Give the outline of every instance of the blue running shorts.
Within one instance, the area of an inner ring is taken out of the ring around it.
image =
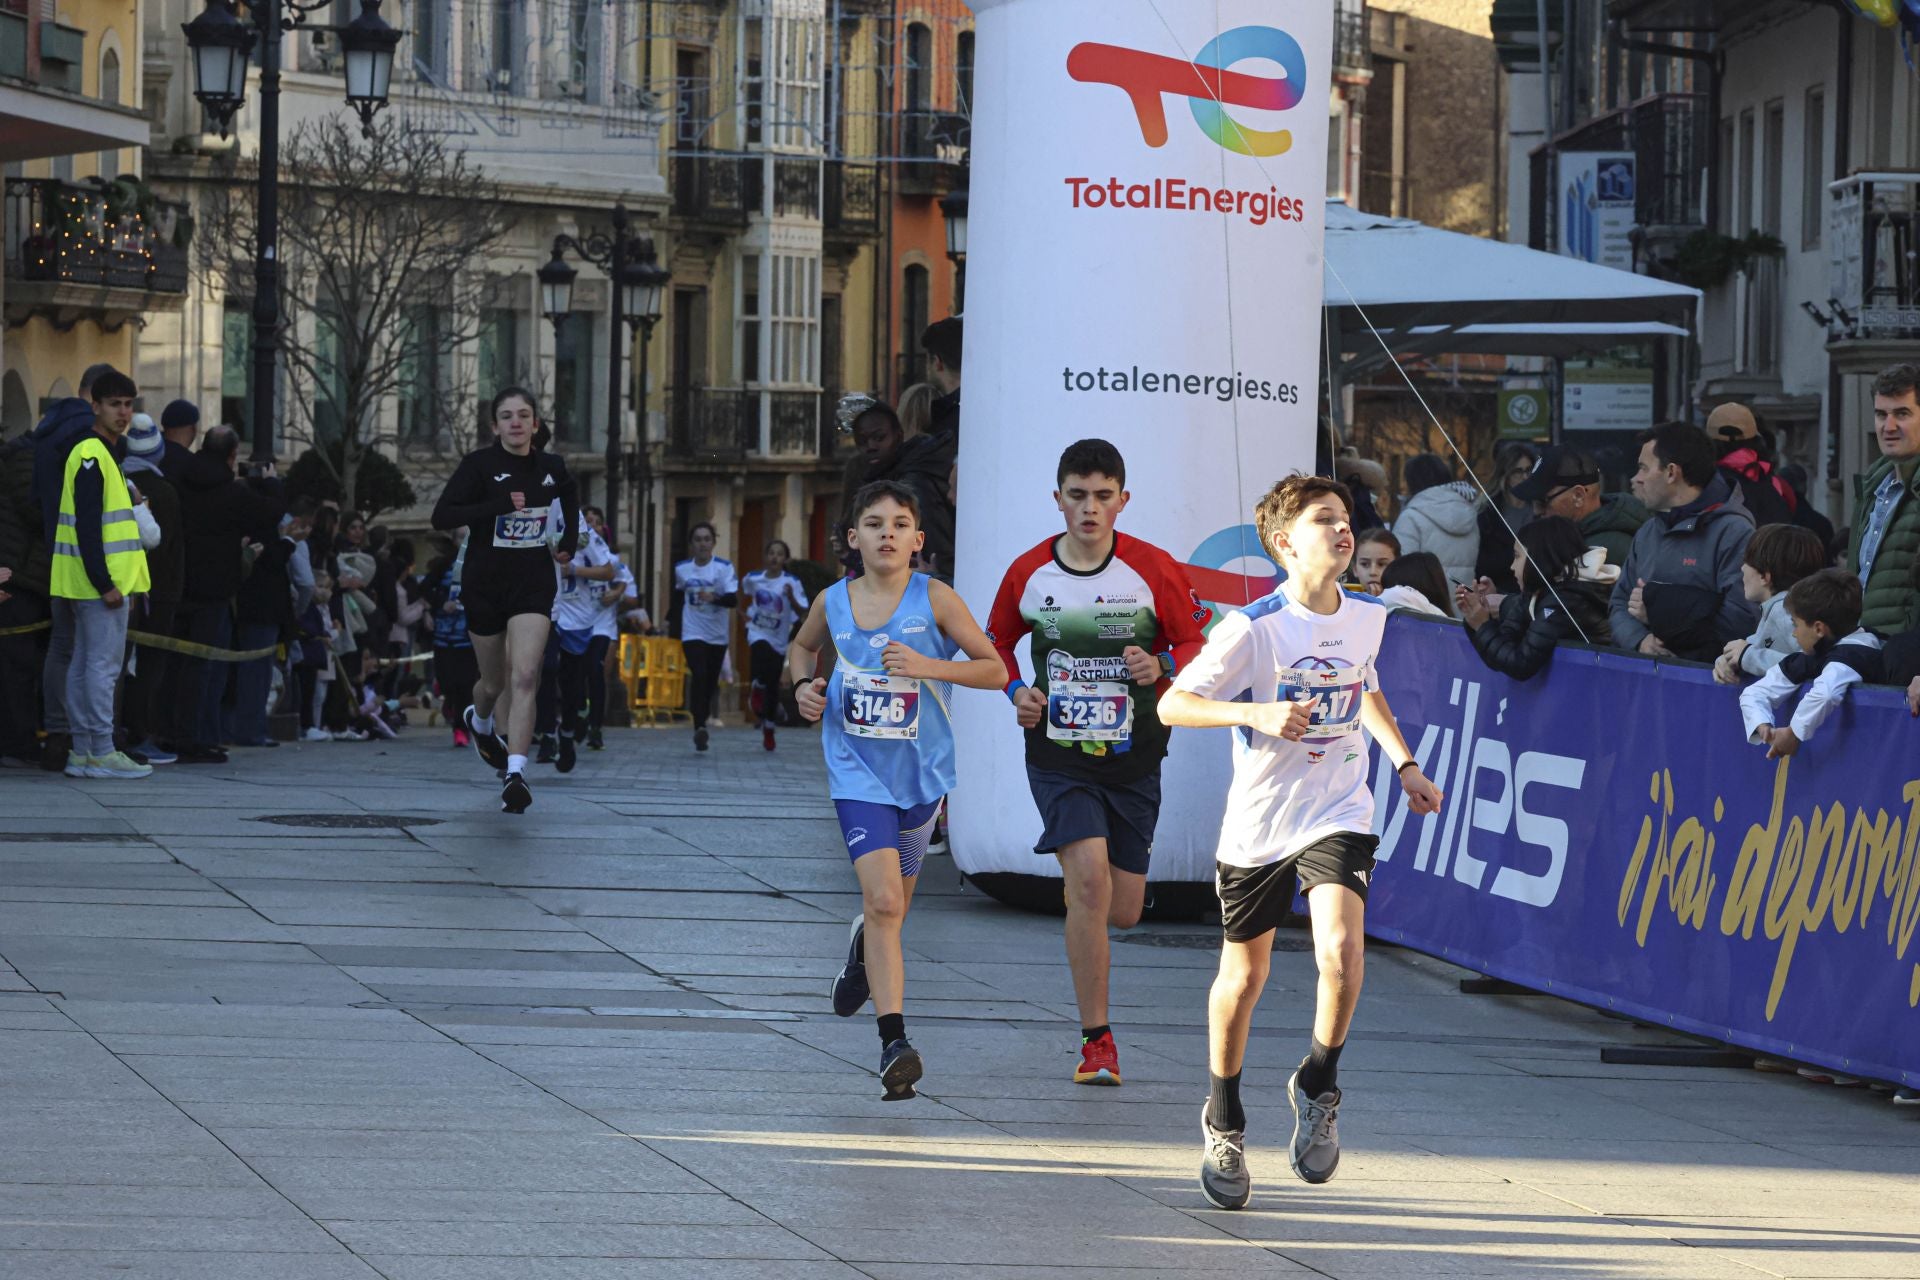
[[[864,854],[890,848],[898,850],[903,878],[917,875],[931,835],[940,804],[938,800],[909,808],[865,801],[836,799],[834,803],[851,861],[857,862]]]

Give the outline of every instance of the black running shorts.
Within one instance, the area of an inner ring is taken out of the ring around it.
[[[524,615],[536,615],[550,619],[558,585],[551,570],[543,576],[528,574],[502,574],[477,578],[469,571],[462,586],[461,602],[465,608],[467,627],[470,635],[489,637],[505,633],[509,618]]]
[[[1045,827],[1035,849],[1036,854],[1052,856],[1063,846],[1085,838],[1105,839],[1110,864],[1119,870],[1146,875],[1161,801],[1159,771],[1132,782],[1101,782],[1027,766],[1032,793]]]
[[[1378,843],[1377,836],[1343,832],[1323,838],[1295,854],[1276,863],[1250,868],[1217,863],[1216,886],[1222,909],[1223,930],[1228,941],[1248,942],[1278,927],[1291,910],[1296,880],[1301,894],[1323,884],[1341,884],[1366,901]]]

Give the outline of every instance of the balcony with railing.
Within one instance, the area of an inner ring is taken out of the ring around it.
[[[1920,339],[1920,172],[1874,172],[1855,175],[1831,184],[1828,220],[1832,296],[1840,305],[1829,334],[1833,341],[1908,341]]]
[[[15,324],[38,309],[54,313],[112,313],[120,317],[179,308],[188,285],[188,259],[184,244],[190,229],[184,204],[140,199],[138,190],[128,185],[73,184],[54,179],[10,179],[5,186],[5,274],[10,282],[6,298],[7,321]]]
[[[672,157],[672,214],[693,223],[726,228],[745,227],[748,216],[762,208],[762,157],[693,152],[678,154]]]
[[[1666,234],[1678,238],[1707,224],[1704,175],[1708,165],[1711,127],[1710,100],[1706,94],[1672,93],[1649,96],[1619,110],[1589,121],[1555,138],[1551,149],[1543,147],[1532,152],[1530,244],[1541,249],[1553,243],[1556,186],[1549,165],[1554,153],[1625,150],[1635,155],[1635,222],[1653,235]]]
[[[669,393],[669,455],[687,462],[740,462],[758,448],[758,394],[747,390],[700,387],[672,388]]]
[[[821,217],[821,160],[812,157],[776,156],[773,160],[773,211],[776,216],[817,220]]]
[[[787,391],[768,392],[770,406],[767,456],[787,460],[807,460],[819,457],[823,400],[821,392]]]
[[[878,165],[847,161],[829,161],[825,167],[825,203],[823,219],[827,231],[857,236],[878,234],[880,222],[880,187]]]
[[[912,109],[897,116],[896,154],[898,158],[897,177],[902,194],[925,195],[950,189],[956,182],[959,169],[966,163],[970,146],[970,118],[954,113]]]

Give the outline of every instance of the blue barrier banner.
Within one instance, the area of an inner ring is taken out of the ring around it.
[[[1390,623],[1379,668],[1382,686],[1424,770],[1447,794],[1440,816],[1412,816],[1388,765],[1375,751],[1376,831],[1382,838],[1367,912],[1369,933],[1475,970],[1647,1021],[1867,1077],[1920,1085],[1920,856],[1920,727],[1896,690],[1859,688],[1791,760],[1771,762],[1744,741],[1736,689],[1715,685],[1708,670],[1579,649],[1561,649],[1535,679],[1518,682],[1485,667],[1460,627],[1397,613]]]

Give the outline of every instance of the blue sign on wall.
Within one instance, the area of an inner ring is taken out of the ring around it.
[[[1767,762],[1764,749],[1744,744],[1736,690],[1714,685],[1705,668],[1659,665],[1637,657],[1563,648],[1533,681],[1517,682],[1484,667],[1460,628],[1397,614],[1390,622],[1379,675],[1411,747],[1448,799],[1440,816],[1411,816],[1387,764],[1375,757],[1376,830],[1382,837],[1368,911],[1369,933],[1494,976],[1716,1039],[1869,1077],[1920,1086],[1920,728],[1896,690],[1860,688],[1791,761]]]

